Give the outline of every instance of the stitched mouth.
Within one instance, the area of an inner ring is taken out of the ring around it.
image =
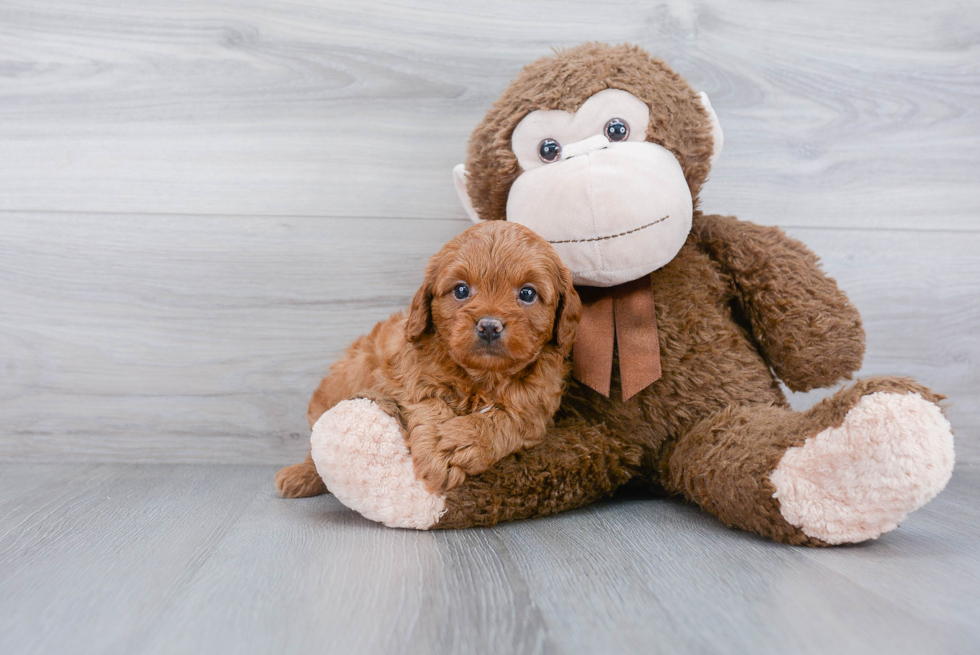
[[[548,241],[549,244],[579,243],[600,241],[612,239],[635,233],[660,223],[668,219],[669,214],[661,218],[644,225],[617,234],[581,239],[570,239],[564,240]]]

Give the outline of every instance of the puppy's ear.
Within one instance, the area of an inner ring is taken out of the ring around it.
[[[423,283],[414,296],[409,309],[405,332],[406,339],[411,342],[418,341],[426,331],[432,329],[431,306],[433,295],[433,290],[436,274],[439,269],[439,253],[430,258],[426,269]]]
[[[576,330],[581,316],[582,306],[578,293],[574,288],[572,277],[568,268],[559,259],[558,264],[559,274],[558,279],[559,301],[556,313],[553,341],[564,358],[571,353],[575,340]]]

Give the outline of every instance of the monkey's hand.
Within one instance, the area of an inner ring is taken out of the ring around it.
[[[749,324],[761,352],[776,374],[793,392],[828,386],[848,377],[860,368],[864,352],[864,331],[859,313],[833,280],[819,268],[817,258],[806,246],[774,227],[761,226],[724,216],[703,216],[696,221],[692,232],[701,248],[730,275],[734,295]]]

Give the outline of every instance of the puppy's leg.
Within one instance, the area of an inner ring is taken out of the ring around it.
[[[275,477],[275,486],[283,498],[298,498],[320,495],[328,492],[313,463],[312,456],[308,454],[304,462],[282,468]],[[343,398],[343,394],[348,386],[344,377],[332,373],[323,379],[313,394],[308,406],[308,418],[311,428],[321,416]]]
[[[506,411],[494,409],[490,411],[455,417],[439,427],[438,451],[449,460],[449,483],[445,489],[451,489],[465,479],[466,475],[477,475],[485,471],[502,458],[523,448],[537,445],[545,435],[547,423],[550,416],[543,413],[525,412],[519,418]]]
[[[407,439],[416,475],[431,493],[440,493],[448,487],[460,483],[465,476],[461,470],[450,471],[449,460],[450,453],[439,450],[440,432],[443,425],[455,418],[455,414],[450,406],[443,401],[435,398],[429,398],[420,402],[404,406],[404,413],[408,435]]]
[[[462,483],[468,475],[476,475],[486,470],[502,457],[517,450],[524,444],[515,431],[507,430],[510,426],[504,421],[495,421],[482,414],[471,414],[456,417],[439,426],[437,432],[436,449],[439,458],[448,469],[445,490],[449,490]]]
[[[311,456],[308,456],[304,462],[286,467],[278,472],[275,479],[276,488],[284,498],[299,498],[320,495],[328,492],[327,487],[318,473]]]

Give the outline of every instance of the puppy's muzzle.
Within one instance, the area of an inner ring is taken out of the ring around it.
[[[480,339],[490,343],[500,338],[504,329],[504,325],[502,321],[493,317],[483,317],[477,323],[475,329]]]

